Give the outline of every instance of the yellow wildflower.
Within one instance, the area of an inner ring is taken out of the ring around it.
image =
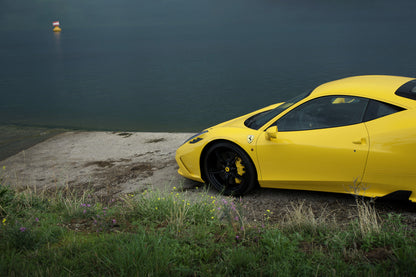
[[[2,222],[4,226],[5,224],[6,226],[6,218],[3,218]]]

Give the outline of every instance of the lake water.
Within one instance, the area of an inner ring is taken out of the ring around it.
[[[416,37],[414,32],[416,25],[416,1],[367,1],[225,0],[0,0],[0,123],[46,127],[77,128],[95,130],[154,131],[195,131],[309,90],[323,82],[353,75],[380,74],[415,76]],[[51,23],[60,20],[62,33],[53,33]]]

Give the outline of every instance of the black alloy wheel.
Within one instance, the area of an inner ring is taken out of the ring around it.
[[[257,176],[255,168],[250,158],[246,153],[246,152],[236,145],[228,142],[220,142],[211,146],[207,151],[204,157],[203,164],[203,168],[206,180],[210,185],[225,195],[232,195],[236,196],[245,194],[252,190],[257,182]]]

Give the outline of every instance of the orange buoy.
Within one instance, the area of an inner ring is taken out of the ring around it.
[[[61,32],[61,28],[58,26],[60,25],[59,21],[54,21],[53,24],[54,28],[53,31],[56,32]]]

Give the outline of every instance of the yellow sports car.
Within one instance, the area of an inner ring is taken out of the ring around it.
[[[379,197],[398,192],[405,192],[411,201],[416,202],[416,78],[389,76],[358,76],[333,81],[319,86],[310,93],[301,95],[285,102],[272,105],[251,113],[209,128],[187,140],[176,152],[176,160],[179,166],[179,174],[193,180],[207,183],[226,195],[242,195],[250,191],[258,184],[262,187],[321,191],[341,193],[353,193],[370,197]]]

